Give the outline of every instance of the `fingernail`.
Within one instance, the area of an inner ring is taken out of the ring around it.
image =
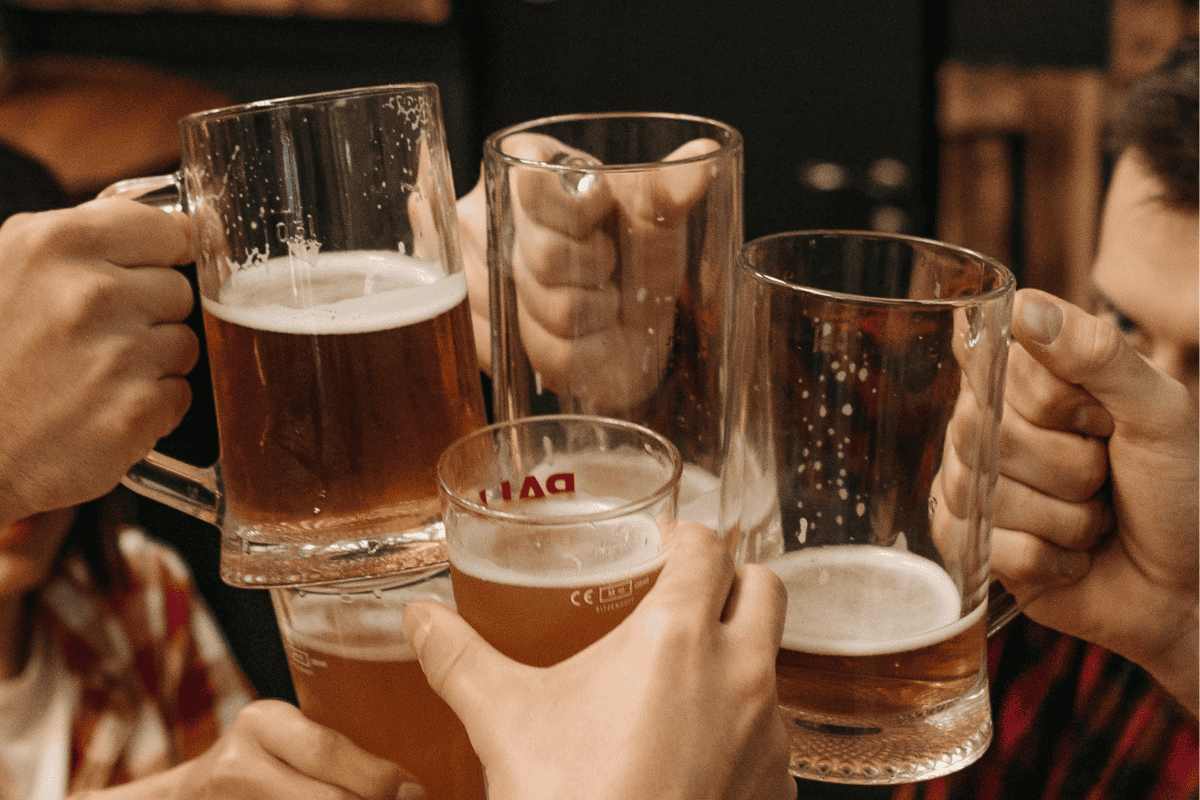
[[[426,793],[422,786],[416,783],[408,782],[404,782],[398,789],[396,795],[396,800],[424,800]]]
[[[1061,308],[1041,298],[1033,297],[1026,300],[1023,307],[1023,321],[1031,339],[1039,344],[1048,345],[1053,343],[1061,331],[1065,319]]]
[[[1073,429],[1078,432],[1087,433],[1092,430],[1096,422],[1096,409],[1090,406],[1084,406],[1077,409],[1073,424]]]

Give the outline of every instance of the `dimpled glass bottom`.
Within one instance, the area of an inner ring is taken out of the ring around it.
[[[802,717],[783,709],[792,747],[790,770],[794,776],[817,781],[851,784],[896,784],[927,780],[957,771],[977,760],[986,750],[993,736],[987,685],[984,680],[980,687],[950,704],[921,715],[903,719],[878,720],[875,725],[849,727],[810,716]]]

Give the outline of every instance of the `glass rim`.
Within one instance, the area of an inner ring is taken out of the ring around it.
[[[588,172],[601,173],[615,173],[645,171],[653,168],[700,163],[713,160],[742,149],[742,138],[740,132],[729,124],[704,116],[669,112],[632,112],[612,111],[573,113],[543,117],[507,126],[487,136],[484,142],[484,155],[494,157],[508,165],[541,168],[552,172],[571,173]],[[558,164],[546,161],[519,158],[505,153],[499,143],[513,134],[534,132],[538,128],[565,123],[612,119],[634,120],[648,119],[684,122],[709,125],[723,133],[716,150],[694,156],[666,161],[625,162],[617,164]]]
[[[286,108],[297,108],[302,106],[328,104],[333,101],[400,93],[417,94],[429,94],[438,98],[438,86],[431,82],[413,82],[334,90],[259,100],[195,112],[182,117],[179,121],[180,127],[208,120],[230,118],[260,112],[268,112]]]
[[[1011,271],[998,261],[974,250],[935,239],[906,234],[840,229],[815,229],[783,232],[761,236],[746,242],[738,249],[737,260],[739,270],[748,272],[761,283],[839,302],[890,307],[938,307],[957,308],[984,304],[1015,293],[1016,279]],[[820,237],[900,242],[946,250],[979,262],[991,269],[1000,277],[997,287],[982,292],[956,297],[922,299],[878,297],[818,288],[776,277],[765,272],[750,261],[749,255],[752,250],[770,242],[804,237]]]
[[[583,414],[546,414],[496,422],[468,433],[449,445],[439,458],[436,470],[436,478],[441,496],[458,508],[475,516],[499,522],[545,528],[584,523],[600,522],[629,515],[659,503],[669,494],[676,491],[682,475],[683,461],[679,450],[669,439],[648,427],[616,418]],[[470,442],[490,437],[498,431],[565,422],[585,422],[592,427],[602,427],[636,433],[656,443],[666,452],[671,462],[671,474],[652,490],[640,498],[615,507],[585,514],[528,516],[524,514],[498,510],[465,497],[447,484],[444,474],[450,455]]]

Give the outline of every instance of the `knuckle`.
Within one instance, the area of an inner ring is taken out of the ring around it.
[[[99,218],[95,207],[86,204],[72,209],[66,209],[29,215],[21,220],[22,225],[21,234],[28,238],[33,249],[40,255],[56,255],[64,252],[87,253],[96,251],[103,228],[103,219]]]
[[[288,714],[293,712],[298,713],[290,704],[281,701],[267,699],[253,702],[244,707],[237,715],[234,728],[244,730],[248,728],[257,730],[271,724],[277,720],[277,715],[281,713]]]
[[[1084,333],[1081,339],[1081,353],[1083,370],[1088,373],[1101,372],[1107,369],[1118,357],[1125,345],[1122,334],[1115,328],[1094,317],[1087,317]]]
[[[743,580],[754,580],[768,589],[773,595],[772,599],[786,603],[787,593],[786,586],[781,578],[771,568],[759,563],[747,563],[736,568],[742,573]],[[732,565],[733,560],[726,547],[722,545],[721,549],[723,556]]]
[[[1106,533],[1111,521],[1110,516],[1103,501],[1096,500],[1074,505],[1069,512],[1070,517],[1059,529],[1059,534],[1056,538],[1056,543],[1063,547],[1075,550],[1085,550],[1095,546]]]
[[[1018,429],[1015,412],[1010,408],[1006,407],[1004,413],[1000,429],[998,455],[1001,471],[1008,465],[1019,459],[1025,452],[1022,438]]]
[[[696,651],[698,644],[706,638],[708,626],[698,615],[664,614],[657,616],[656,622],[661,632],[659,640],[665,651],[673,653]]]
[[[168,282],[167,293],[165,300],[172,310],[177,310],[173,316],[180,319],[184,318],[191,313],[194,303],[194,297],[191,284],[184,274],[174,269],[164,267],[164,273]]]
[[[940,475],[944,503],[947,510],[956,517],[962,518],[966,517],[968,499],[976,496],[978,488],[977,483],[983,475],[965,466],[952,448],[949,456],[943,460]]]
[[[949,440],[953,450],[957,452],[969,453],[973,448],[978,450],[978,444],[982,439],[984,433],[982,429],[979,411],[973,403],[965,403],[959,402],[949,422]]]
[[[60,321],[73,327],[93,318],[110,318],[116,315],[121,304],[121,286],[116,276],[99,270],[79,270],[67,281],[62,281],[58,292]]]
[[[11,215],[0,227],[0,235],[7,241],[11,239],[14,243],[25,243],[27,247],[32,243],[40,243],[45,241],[49,238],[44,230],[47,226],[46,222],[52,217],[46,215],[22,212]]]
[[[1108,478],[1107,450],[1104,441],[1089,438],[1080,440],[1081,453],[1072,462],[1070,470],[1064,470],[1064,474],[1074,477],[1067,483],[1062,499],[1075,503],[1082,503],[1092,498],[1102,489]]]
[[[211,789],[221,792],[225,796],[237,796],[233,794],[244,785],[246,778],[246,746],[240,739],[229,739],[214,754],[209,781]]]
[[[738,705],[753,712],[753,717],[764,718],[770,715],[778,705],[777,694],[777,682],[773,659],[768,668],[744,669],[738,681],[737,689]]]
[[[312,742],[312,758],[316,764],[325,765],[330,768],[335,768],[341,763],[344,749],[347,740],[340,734],[328,728],[321,726],[314,726]]]
[[[201,354],[201,349],[198,336],[190,328],[184,327],[181,332],[180,337],[178,361],[182,374],[188,374],[197,364]]]
[[[1040,562],[1040,550],[1037,539],[1030,535],[1013,534],[1005,537],[994,536],[995,545],[992,554],[992,568],[1002,579],[1020,584],[1037,583],[1040,577],[1038,566]]]

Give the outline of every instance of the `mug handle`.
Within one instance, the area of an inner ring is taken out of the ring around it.
[[[999,581],[993,578],[989,583],[988,592],[987,627],[987,638],[992,637],[1022,612],[1026,604],[1018,602],[1014,595],[1006,590]]]
[[[218,473],[218,463],[207,467],[197,467],[151,449],[146,457],[133,466],[122,479],[122,484],[136,493],[219,527],[224,517],[224,500]],[[120,197],[133,200],[168,211],[184,211],[184,192],[181,172],[171,174],[128,179],[110,185],[99,193],[98,198]]]

